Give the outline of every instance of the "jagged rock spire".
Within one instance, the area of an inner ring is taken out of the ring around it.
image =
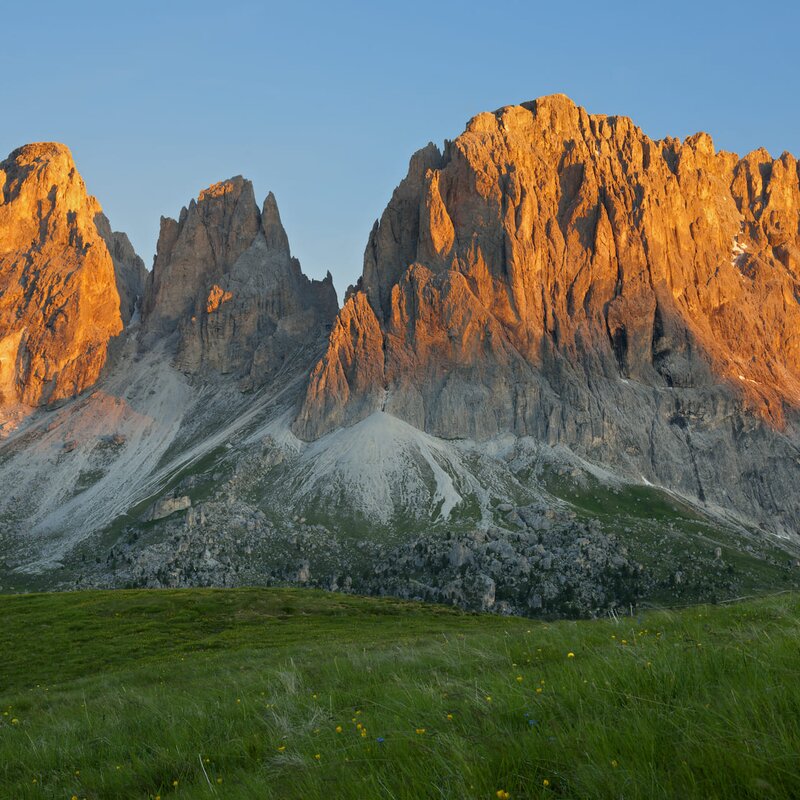
[[[239,176],[212,185],[181,211],[178,220],[162,218],[157,254],[146,294],[144,314],[145,339],[152,344],[156,337],[176,335],[176,364],[187,373],[200,374],[210,370],[240,378],[243,388],[252,388],[279,369],[292,352],[324,336],[339,307],[330,275],[324,281],[310,281],[302,272],[298,261],[292,257],[274,195],[270,192],[259,212],[251,183]]]

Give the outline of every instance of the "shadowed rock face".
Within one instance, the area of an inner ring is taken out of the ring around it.
[[[96,216],[95,220],[98,231],[105,242],[113,261],[117,288],[120,298],[120,312],[124,325],[128,325],[132,318],[135,311],[142,301],[148,276],[148,272],[142,260],[136,253],[127,235],[123,232],[112,231],[107,217],[101,213]]]
[[[192,375],[211,370],[240,377],[243,388],[253,388],[281,368],[294,352],[323,338],[339,308],[330,275],[323,281],[309,280],[302,272],[298,260],[292,257],[274,196],[270,193],[259,211],[250,181],[236,177],[207,188],[181,212],[178,220],[162,218],[156,258],[146,293],[144,313],[146,336],[177,334],[176,365]]]
[[[0,164],[0,407],[20,403],[32,406],[53,403],[73,396],[95,382],[106,362],[108,340],[121,332],[123,326],[113,260],[95,220],[103,217],[98,202],[88,194],[69,151],[63,144],[37,143],[19,148]],[[124,281],[126,269],[122,259],[118,270]]]
[[[653,142],[627,118],[589,115],[564,96],[554,96],[476,116],[442,154],[432,144],[418,152],[368,241],[362,278],[347,299],[332,330],[326,354],[313,371],[294,430],[308,440],[383,409],[439,437],[483,439],[505,431],[566,445],[589,457],[752,516],[776,528],[796,527],[800,512],[793,488],[799,476],[796,425],[800,403],[800,186],[797,161],[787,153],[775,161],[762,149],[742,158],[715,150],[707,134]]]

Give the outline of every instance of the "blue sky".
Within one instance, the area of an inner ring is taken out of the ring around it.
[[[69,144],[91,192],[99,198],[115,228],[127,231],[147,266],[151,266],[161,215],[173,216],[207,184],[240,173],[252,179],[260,202],[270,189],[276,194],[293,250],[310,276],[321,276],[330,268],[340,294],[359,274],[368,231],[406,170],[410,153],[427,143],[456,137],[474,114],[555,92],[565,92],[591,112],[628,115],[652,137],[709,131],[718,147],[742,153],[763,145],[776,156],[786,149],[800,156],[800,46],[800,4],[792,2],[576,2],[416,2],[227,2],[74,2],[5,3],[0,61],[3,78],[0,158],[26,141],[55,140]]]

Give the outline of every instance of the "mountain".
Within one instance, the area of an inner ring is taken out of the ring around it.
[[[39,143],[18,148],[0,166],[0,412],[7,425],[13,425],[19,408],[53,404],[69,399],[94,383],[106,363],[109,341],[123,330],[123,316],[117,282],[126,283],[129,270],[139,268],[134,253],[123,250],[115,262],[106,243],[118,234],[113,235],[97,201],[88,194],[67,147],[56,143]]]
[[[486,440],[506,433],[568,448],[580,456],[742,516],[776,531],[796,532],[800,521],[798,411],[800,392],[800,185],[797,161],[788,153],[774,160],[762,149],[742,158],[715,150],[709,135],[652,141],[627,118],[591,115],[561,95],[478,115],[442,153],[432,144],[413,155],[408,173],[369,237],[361,280],[347,299],[332,332],[327,353],[314,369],[294,431],[309,440],[383,411],[441,438]]]
[[[0,495],[0,559],[26,586],[39,580],[50,586],[53,571],[84,542],[97,547],[96,538],[126,522],[157,520],[182,506],[180,500],[146,501],[162,493],[186,467],[213,457],[241,427],[274,411],[275,402],[295,404],[311,366],[320,355],[339,306],[330,276],[322,281],[308,280],[291,254],[273,194],[258,209],[250,182],[238,177],[212,185],[182,209],[177,220],[163,219],[153,271],[144,271],[126,236],[113,231],[92,200],[92,252],[103,257],[107,280],[101,313],[82,308],[76,319],[89,329],[106,314],[117,319],[116,336],[106,363],[75,390],[76,398],[55,408],[27,414],[0,443],[0,472],[10,488]],[[53,236],[47,241],[50,269],[68,271],[72,252]],[[41,272],[30,278],[34,289]],[[50,180],[68,180],[54,173]],[[64,191],[57,182],[52,192]]]
[[[177,366],[187,373],[198,374],[210,370],[239,377],[243,387],[254,388],[276,372],[304,346],[328,329],[339,307],[330,274],[322,281],[310,281],[302,272],[298,260],[292,257],[274,195],[269,193],[260,211],[256,204],[252,184],[240,176],[210,186],[181,211],[178,221],[162,217],[156,257],[145,295],[143,322],[147,341],[174,335],[177,340]]]
[[[305,278],[291,250],[272,194],[258,207],[251,183],[240,176],[209,186],[173,219],[163,218],[153,270],[145,275],[128,242],[94,214],[95,248],[119,287],[103,308],[119,321],[106,364],[60,405],[32,410],[0,444],[0,588],[43,588],[286,584],[433,600],[502,613],[594,615],[635,603],[711,600],[800,584],[798,386],[800,179],[792,156],[718,154],[707,135],[653,142],[627,118],[590,115],[560,95],[476,116],[456,140],[420,150],[369,237],[362,276],[339,310],[331,281]],[[52,270],[72,252],[52,238]]]

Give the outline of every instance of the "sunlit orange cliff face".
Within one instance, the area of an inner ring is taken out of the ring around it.
[[[382,409],[443,437],[485,437],[507,431],[589,449],[621,437],[632,453],[646,448],[654,419],[672,420],[679,433],[693,418],[727,420],[738,408],[781,430],[800,401],[800,191],[797,160],[787,153],[775,160],[763,149],[743,157],[716,151],[709,135],[653,141],[625,117],[593,115],[558,95],[476,116],[442,154],[432,143],[412,157],[409,170],[371,234],[365,253],[363,276],[348,297],[333,330],[326,355],[314,368],[294,431],[308,440]]]
[[[95,382],[106,361],[109,339],[122,331],[124,316],[130,316],[130,308],[121,306],[110,247],[136,261],[136,269],[144,270],[124,237],[112,233],[97,201],[88,194],[67,147],[52,142],[22,146],[0,164],[0,406],[49,404],[73,396]]]

